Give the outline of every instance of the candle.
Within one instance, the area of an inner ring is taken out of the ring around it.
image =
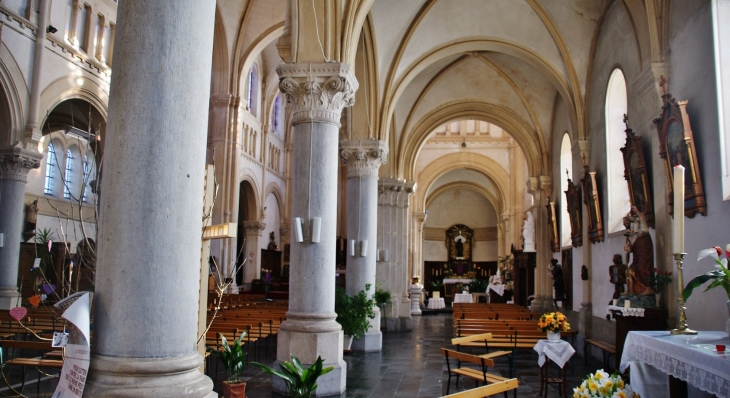
[[[684,201],[685,191],[684,174],[685,168],[681,165],[674,166],[673,189],[674,187],[673,206],[674,210],[673,233],[673,239],[674,253],[684,253]]]

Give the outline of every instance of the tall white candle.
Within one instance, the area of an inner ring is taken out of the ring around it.
[[[684,215],[685,179],[684,173],[685,169],[681,164],[674,167],[673,190],[674,195],[673,200],[673,212],[674,216],[673,227],[673,239],[674,253],[684,253]]]

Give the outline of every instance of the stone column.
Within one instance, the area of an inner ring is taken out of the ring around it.
[[[549,240],[549,227],[547,221],[547,206],[551,192],[552,186],[552,181],[549,176],[531,177],[531,187],[535,193],[536,220],[535,221],[535,239],[537,256],[536,259],[537,266],[535,272],[535,298],[532,305],[533,312],[543,312],[553,308],[552,295],[552,280],[548,275],[548,265],[552,256]]]
[[[412,221],[413,229],[412,233],[413,251],[412,267],[411,276],[414,277],[418,276],[421,281],[425,280],[423,257],[423,231],[427,217],[427,213],[420,213],[414,212],[412,215]]]
[[[246,260],[243,271],[243,285],[250,286],[252,280],[260,278],[260,272],[261,268],[260,259],[260,251],[259,247],[260,239],[267,224],[257,221],[244,221],[245,235],[245,252],[242,254]]]
[[[347,235],[348,245],[353,239],[356,243],[356,250],[353,257],[348,251],[346,259],[347,263],[347,295],[356,295],[359,291],[364,290],[367,283],[371,285],[368,295],[372,297],[375,289],[376,277],[377,225],[378,168],[387,161],[388,150],[387,145],[384,141],[372,140],[342,140],[340,144],[340,155],[347,168]],[[380,309],[375,305],[376,318],[370,321],[371,327],[361,338],[353,341],[352,350],[366,352],[382,351],[382,334],[380,330]],[[361,252],[363,242],[367,242],[367,251],[364,256]]]
[[[39,152],[32,150],[26,150],[19,146],[0,148],[0,204],[0,233],[2,237],[0,247],[0,309],[6,310],[20,305],[20,297],[17,284],[18,276],[18,268],[21,238],[23,230],[24,212],[24,194],[28,170],[39,167],[42,156]]]
[[[346,63],[318,63],[283,64],[276,67],[280,78],[280,90],[286,94],[293,109],[292,117],[294,149],[291,220],[292,224],[289,310],[278,334],[277,359],[280,363],[290,359],[290,355],[295,355],[305,364],[313,364],[320,355],[326,366],[335,366],[334,370],[318,379],[317,396],[342,394],[346,387],[346,364],[343,359],[343,334],[334,312],[337,192],[338,149],[340,118],[343,107],[352,105],[358,85],[353,72]],[[319,242],[312,242],[312,220],[316,217],[321,219]],[[304,222],[302,229],[304,240],[297,243],[295,221],[298,217]],[[281,378],[273,378],[273,389],[278,392],[287,391]]]
[[[584,208],[582,212],[582,222],[584,226],[582,233],[583,244],[582,248],[583,252],[583,264],[588,268],[588,280],[582,280],[583,295],[579,312],[579,320],[578,331],[583,338],[592,337],[592,292],[591,283],[594,273],[592,269],[592,246],[588,236],[588,211]],[[580,155],[588,162],[590,158],[590,141],[586,140],[579,140],[578,142]],[[574,169],[583,171],[582,167],[576,168],[575,164],[583,164],[573,159]],[[579,181],[578,174],[574,172],[574,180]],[[579,271],[576,263],[574,267],[574,273]]]
[[[93,342],[90,369],[84,394],[88,397],[213,397],[213,382],[199,370],[204,360],[196,351],[198,301],[200,285],[200,268],[202,209],[211,60],[212,46],[215,5],[214,0],[149,0],[144,2],[126,1],[119,3],[118,57],[111,85],[103,184],[103,207],[100,211]]]
[[[408,209],[410,196],[414,193],[415,183],[399,179],[381,179],[379,186],[378,209],[378,247],[388,251],[388,260],[380,263],[377,268],[377,280],[385,281],[387,289],[392,293],[392,304],[386,308],[386,327],[388,331],[404,331],[411,330],[411,302],[408,297],[410,284],[410,279],[408,275],[408,250],[409,236]]]

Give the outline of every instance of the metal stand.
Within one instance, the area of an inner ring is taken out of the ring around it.
[[[696,335],[697,331],[688,328],[686,321],[686,317],[685,310],[686,312],[685,302],[683,296],[683,259],[686,255],[686,253],[674,253],[674,257],[677,263],[678,298],[680,315],[678,322],[678,327],[670,332],[673,335]]]

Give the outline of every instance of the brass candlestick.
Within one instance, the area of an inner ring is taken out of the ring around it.
[[[686,325],[685,302],[683,296],[683,259],[687,253],[675,253],[673,255],[677,263],[678,298],[680,314],[679,313],[678,327],[670,332],[673,335],[693,335],[697,334],[697,331],[688,328],[687,323]]]

